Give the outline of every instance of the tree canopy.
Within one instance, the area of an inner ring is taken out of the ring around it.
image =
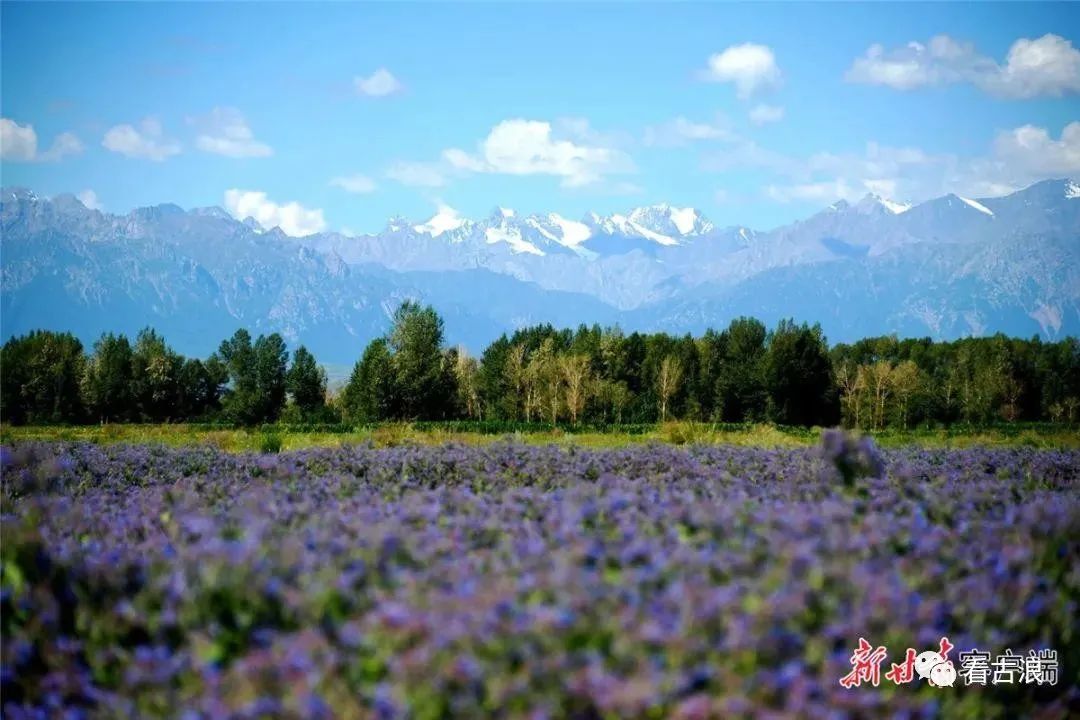
[[[443,321],[434,308],[407,301],[396,310],[387,334],[368,343],[340,392],[328,391],[326,372],[303,345],[290,354],[283,338],[275,333],[254,337],[240,328],[207,359],[181,357],[153,328],[142,329],[131,343],[123,334],[104,333],[87,352],[71,334],[40,331],[9,339],[0,351],[0,416],[10,423],[161,422],[210,419],[252,425],[283,419],[292,422],[474,419],[577,424],[647,423],[675,419],[727,422],[766,421],[795,425],[845,425],[867,429],[961,422],[978,424],[1020,421],[1076,422],[1080,417],[1080,342],[1073,338],[1050,342],[996,336],[944,342],[883,336],[830,347],[819,327],[784,320],[771,330],[753,318],[737,318],[721,331],[709,330],[699,336],[640,333],[583,325],[574,330],[537,324],[500,336],[475,358],[465,348],[446,346]]]

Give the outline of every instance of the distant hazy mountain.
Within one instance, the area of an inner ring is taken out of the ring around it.
[[[471,221],[445,209],[423,222],[394,218],[378,234],[353,236],[329,232],[296,239],[213,207],[185,211],[170,203],[115,216],[88,209],[70,194],[45,200],[24,189],[4,188],[0,201],[3,338],[41,327],[71,330],[89,343],[105,330],[132,332],[152,324],[185,353],[206,354],[240,325],[257,332],[279,331],[292,343],[304,342],[326,362],[351,362],[369,339],[385,331],[389,313],[405,297],[433,303],[446,318],[449,339],[478,350],[503,331],[538,322],[619,324],[625,329],[693,331],[722,326],[739,314],[753,315],[771,323],[782,317],[821,322],[831,341],[884,333],[945,338],[996,332],[1051,338],[1080,334],[1080,185],[1055,179],[1001,198],[973,199],[949,195],[912,207],[872,195],[852,204],[841,201],[804,220],[766,232],[740,227],[717,228],[697,210],[660,205],[573,220],[554,214],[524,216],[498,207],[488,217]]]

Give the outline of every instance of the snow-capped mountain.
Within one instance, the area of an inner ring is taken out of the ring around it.
[[[498,207],[485,219],[475,222],[465,218],[449,207],[440,207],[437,213],[426,221],[412,226],[415,232],[433,237],[447,236],[452,242],[464,242],[475,227],[488,244],[504,243],[514,252],[540,256],[570,250],[583,257],[596,257],[600,245],[610,254],[630,251],[637,246],[632,243],[609,245],[605,239],[617,236],[625,240],[647,240],[645,247],[679,245],[713,230],[713,225],[694,208],[676,208],[662,204],[634,209],[628,213],[603,216],[591,212],[581,221],[570,220],[555,213],[523,216],[513,209]]]
[[[692,208],[675,208],[665,204],[646,207],[636,208],[626,215],[618,214],[602,217],[591,212],[586,221],[599,232],[604,234],[647,239],[663,246],[678,245],[683,239],[704,234],[712,230],[714,226],[696,210]]]
[[[89,209],[70,194],[47,199],[15,187],[0,191],[3,337],[42,327],[73,330],[88,344],[105,329],[133,333],[146,324],[155,326],[184,352],[206,353],[239,325],[257,332],[278,330],[291,342],[305,342],[329,362],[353,361],[367,340],[383,331],[392,308],[405,297],[431,302],[446,316],[448,336],[477,350],[501,332],[526,324],[620,323],[627,330],[699,331],[748,313],[771,323],[783,316],[821,322],[832,341],[890,332],[944,338],[998,331],[1051,338],[1080,333],[1080,185],[1071,180],[1045,181],[1005,197],[977,199],[948,195],[912,206],[872,194],[852,203],[840,201],[803,220],[765,232],[740,226],[717,228],[697,210],[661,204],[575,220],[553,213],[528,215],[500,206],[484,218],[467,218],[445,206],[427,219],[390,218],[382,231],[362,236],[326,232],[298,239],[215,207],[189,210],[168,203],[116,216]]]

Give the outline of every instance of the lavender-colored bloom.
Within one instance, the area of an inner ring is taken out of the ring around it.
[[[969,694],[840,687],[859,636],[889,646],[889,659],[899,661],[906,647],[931,648],[946,633],[963,649],[1058,650],[1069,665],[1076,601],[1067,582],[1080,553],[1080,453],[1028,449],[878,450],[870,441],[829,430],[818,449],[639,446],[605,451],[505,443],[482,447],[338,447],[262,456],[228,454],[209,449],[32,442],[0,449],[3,482],[0,699],[3,717],[325,717],[502,716],[529,717],[807,717],[1066,716],[1077,696],[1065,683],[1027,692]]]

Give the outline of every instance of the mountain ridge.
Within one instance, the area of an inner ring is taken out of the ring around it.
[[[136,209],[122,216],[89,209],[71,194],[46,199],[25,188],[0,189],[3,338],[40,326],[72,330],[88,343],[100,330],[132,330],[152,324],[187,350],[205,351],[205,336],[244,325],[255,331],[280,330],[291,343],[303,342],[331,353],[328,359],[347,361],[384,328],[393,304],[407,298],[431,302],[447,315],[448,338],[477,349],[497,334],[530,323],[618,323],[627,330],[697,331],[746,313],[768,320],[789,316],[821,323],[834,340],[892,332],[947,338],[998,331],[1050,339],[1080,331],[1080,185],[1069,179],[1045,181],[1000,198],[965,199],[951,194],[910,206],[871,194],[854,203],[838,202],[804,219],[766,231],[737,226],[716,227],[698,210],[658,204],[606,216],[588,214],[578,222],[554,213],[524,215],[500,206],[476,221],[445,208],[424,223],[393,217],[379,234],[351,235],[329,232],[295,238],[213,206],[185,210],[170,202]]]

